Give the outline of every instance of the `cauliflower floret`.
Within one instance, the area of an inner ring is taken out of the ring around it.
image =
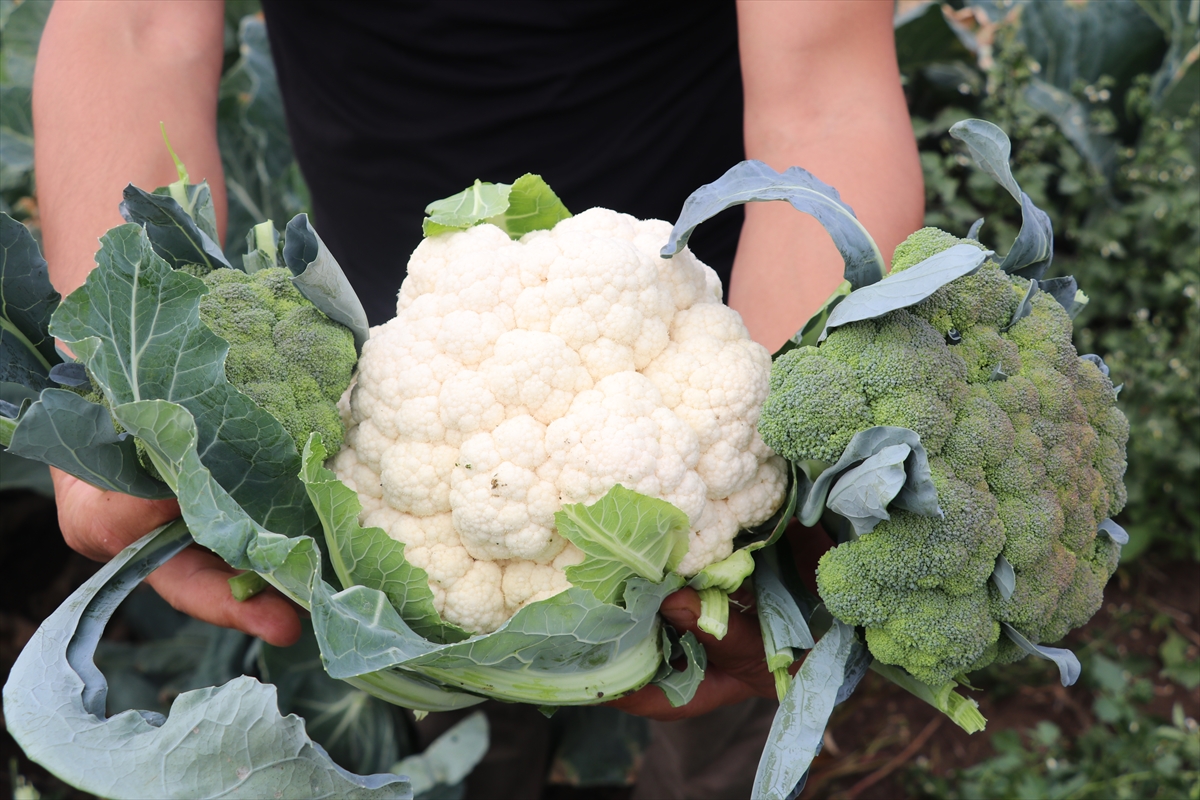
[[[758,413],[768,389],[769,354],[750,339],[738,315],[720,303],[721,289],[715,273],[686,250],[668,260],[658,256],[672,226],[596,208],[515,241],[489,224],[427,238],[415,251],[398,298],[396,318],[372,330],[350,399],[347,448],[333,460],[334,471],[358,491],[364,507],[361,520],[406,543],[409,562],[428,571],[436,607],[446,620],[478,633],[494,630],[520,608],[568,588],[564,570],[584,557],[555,531],[554,515],[564,503],[595,503],[616,485],[668,501],[688,515],[691,547],[679,570],[689,575],[729,555],[738,529],[765,521],[784,500],[787,467],[757,434]]]

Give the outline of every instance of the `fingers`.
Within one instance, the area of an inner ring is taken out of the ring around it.
[[[56,469],[51,469],[61,531],[68,546],[90,559],[106,561],[148,532],[180,515],[178,504],[174,499],[162,500],[147,500],[100,489]]]
[[[299,637],[302,630],[295,606],[271,588],[246,601],[238,602],[233,597],[227,580],[237,573],[217,556],[197,546],[191,546],[150,575],[147,581],[172,607],[190,616],[219,626],[237,629],[278,646],[291,646]]]

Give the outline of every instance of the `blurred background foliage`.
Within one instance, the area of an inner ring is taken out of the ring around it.
[[[873,787],[924,797],[1200,797],[1200,737],[1195,720],[1200,684],[1200,640],[1193,592],[1169,599],[1160,588],[1188,570],[1159,573],[1154,565],[1200,561],[1200,120],[1200,0],[897,0],[897,50],[926,182],[927,223],[961,234],[983,216],[982,241],[1003,253],[1021,225],[1017,204],[976,169],[946,131],[961,118],[988,118],[1010,134],[1015,178],[1055,224],[1055,255],[1049,276],[1073,274],[1091,300],[1076,324],[1077,347],[1102,355],[1123,388],[1120,402],[1131,422],[1127,509],[1118,519],[1132,535],[1111,593],[1132,601],[1109,605],[1085,631],[1071,635],[1087,668],[1076,700],[1057,691],[1045,664],[1026,662],[979,674],[992,739],[933,766],[925,755],[902,758],[920,738],[901,734],[924,710],[901,702],[900,723],[879,711],[897,702],[885,687],[867,691],[834,732],[846,751],[829,746],[810,779],[809,795],[855,797]],[[363,772],[384,768],[413,750],[412,733],[396,710],[325,676],[304,644],[285,653],[180,617],[149,595],[134,595],[97,657],[112,682],[110,711],[131,707],[161,709],[179,692],[247,672],[275,680],[285,707],[306,714],[312,732],[344,765]],[[228,249],[240,251],[247,230],[262,219],[285,220],[309,207],[308,194],[288,142],[281,101],[257,0],[226,0],[225,59],[219,97],[218,133],[229,200]],[[50,0],[0,0],[0,208],[38,231],[30,97],[34,63]],[[630,783],[648,739],[644,722],[599,708],[600,720],[578,710],[561,715],[554,779],[598,798],[628,796],[585,792]],[[0,487],[49,491],[44,468],[30,470],[0,452]],[[438,787],[438,796],[461,796],[462,783]],[[936,760],[941,732],[922,747]],[[873,773],[851,786],[845,778],[865,769]]]

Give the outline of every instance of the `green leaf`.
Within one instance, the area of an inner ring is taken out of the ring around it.
[[[853,628],[836,620],[834,625],[815,645],[792,681],[773,722],[755,778],[752,796],[764,800],[788,800],[797,796],[812,761],[820,750],[826,726],[835,705],[846,698],[840,696],[847,685],[851,692],[862,674],[854,666],[859,659],[855,651],[866,649],[856,638]]]
[[[550,230],[560,221],[572,216],[560,199],[540,176],[527,173],[516,180],[511,186],[508,198],[508,208],[502,212],[486,219],[485,222],[501,227],[512,239],[518,239],[526,233],[536,230]]]
[[[817,341],[823,341],[833,329],[854,322],[877,318],[893,311],[911,306],[927,298],[939,289],[952,281],[977,271],[993,252],[968,244],[957,244],[907,269],[889,275],[881,281],[853,291],[831,310]]]
[[[686,667],[682,670],[677,670],[668,663],[662,674],[656,677],[651,684],[662,690],[672,707],[680,707],[690,702],[694,697],[703,678],[707,665],[707,654],[692,632],[688,631],[678,641],[679,655],[686,658]]]
[[[796,650],[811,649],[814,645],[814,639],[803,611],[785,585],[781,575],[778,548],[768,547],[755,553],[756,566],[754,584],[756,605],[766,658],[767,668],[776,674],[781,702],[791,680],[786,670],[796,659]]]
[[[623,593],[626,580],[635,575],[653,582],[662,581],[665,573],[678,565],[687,553],[690,527],[686,514],[666,501],[641,495],[618,484],[593,505],[567,504],[554,515],[558,532],[582,550],[586,556],[581,564],[566,568],[566,577],[573,585],[592,591],[603,603],[615,602]]]
[[[795,208],[816,218],[831,236],[845,263],[845,278],[856,289],[879,281],[886,272],[886,264],[877,246],[850,207],[841,200],[838,192],[803,169],[793,166],[780,174],[761,161],[748,160],[735,165],[716,181],[698,188],[687,199],[660,255],[667,259],[682,250],[696,227],[725,209],[750,202],[786,200]]]
[[[26,755],[81,790],[105,797],[164,798],[267,797],[290,794],[300,787],[308,797],[410,798],[408,781],[391,774],[356,776],[338,766],[306,736],[303,720],[279,714],[275,689],[243,676],[219,687],[186,692],[174,700],[169,717],[131,710],[105,720],[106,681],[93,662],[93,654],[104,627],[116,606],[154,569],[192,543],[185,524],[177,520],[150,533],[106,564],[44,622],[16,660],[3,690],[6,726]],[[204,757],[219,752],[219,760]]]
[[[118,436],[108,409],[65,389],[46,389],[22,416],[13,433],[9,451],[13,455],[54,466],[90,484],[107,490],[149,499],[165,499],[173,496],[169,487],[151,476],[139,462],[133,438]]]
[[[728,593],[716,585],[698,590],[701,607],[700,615],[696,624],[702,631],[721,641],[728,634],[729,600]]]
[[[82,287],[64,300],[52,318],[50,332],[65,341],[86,364],[95,382],[113,406],[137,401],[162,400],[180,404],[194,417],[199,449],[207,468],[251,517],[269,529],[291,535],[317,530],[317,519],[298,476],[301,462],[294,443],[279,421],[225,381],[223,364],[228,345],[199,321],[199,297],[208,290],[200,280],[169,267],[152,249],[145,229],[129,223],[115,228],[102,237],[97,264]]]
[[[509,206],[510,185],[487,183],[477,179],[472,186],[452,196],[431,203],[424,209],[428,217],[423,222],[423,233],[426,237],[447,232],[466,229],[505,212]]]
[[[178,202],[169,195],[149,193],[129,183],[124,192],[124,199],[119,207],[123,218],[146,228],[151,243],[156,253],[175,269],[189,265],[201,265],[208,271],[222,267],[231,268],[218,244]],[[208,194],[207,185],[203,185],[204,194]]]
[[[1119,545],[1124,545],[1129,543],[1129,535],[1123,528],[1110,518],[1106,518],[1099,523],[1098,532],[1104,534],[1114,542]]]
[[[1002,554],[997,556],[994,570],[991,576],[992,580],[1003,599],[1007,600],[1011,598],[1014,591],[1016,578],[1014,568]]]
[[[439,736],[423,753],[407,756],[388,771],[407,776],[415,795],[419,796],[437,787],[459,786],[482,759],[489,747],[489,730],[486,715],[478,710]]]
[[[1024,101],[1031,107],[1052,119],[1062,133],[1098,174],[1108,180],[1112,179],[1116,161],[1117,141],[1111,137],[1100,133],[1088,124],[1088,110],[1081,101],[1066,91],[1035,77],[1023,88]]]
[[[14,383],[36,390],[54,386],[49,377],[50,368],[62,360],[55,351],[54,341],[48,330],[49,321],[61,298],[49,282],[47,265],[27,227],[6,214],[0,213],[0,382]]]
[[[439,642],[460,641],[468,637],[469,633],[454,625],[442,621],[435,608],[427,572],[406,562],[404,555],[404,544],[391,538],[381,528],[364,528],[357,524],[361,506],[356,494],[321,464],[327,456],[318,434],[313,434],[304,449],[302,479],[324,529],[329,558],[343,587],[361,585],[381,591],[407,624],[420,636]]]
[[[299,214],[287,224],[282,257],[293,276],[292,282],[304,296],[331,319],[345,326],[354,334],[356,349],[360,352],[369,335],[368,321],[360,300],[339,265],[310,224],[307,214]]]
[[[0,50],[0,74],[4,83],[29,88],[32,84],[35,60],[41,37],[52,3],[45,0],[26,0],[14,7],[3,21],[3,46]]]
[[[1022,191],[1012,174],[1010,165],[1011,145],[1007,135],[996,125],[982,120],[971,119],[958,122],[950,128],[950,135],[964,142],[977,166],[1009,192],[1022,206],[1022,225],[1017,237],[1000,266],[1006,272],[1030,279],[1040,279],[1050,265],[1053,257],[1053,229],[1048,215],[1034,205],[1029,196]]]
[[[916,7],[902,14],[897,15],[894,22],[897,59],[901,72],[909,76],[918,69],[929,64],[957,61],[975,63],[978,46],[971,34],[949,20],[938,3],[928,3]]]
[[[723,560],[707,566],[694,576],[689,582],[690,587],[699,591],[713,587],[718,588],[727,594],[736,591],[754,570],[755,563],[749,549],[739,549]]]

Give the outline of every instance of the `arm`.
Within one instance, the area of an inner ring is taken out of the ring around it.
[[[761,160],[777,170],[799,165],[839,191],[878,244],[886,261],[905,236],[922,226],[924,199],[922,174],[896,62],[891,0],[852,3],[824,0],[787,3],[741,1],[738,5],[739,44],[745,98],[744,129],[746,157]],[[842,281],[843,261],[820,224],[784,203],[748,203],[730,286],[730,305],[741,313],[753,338],[773,351],[792,335]]]
[[[35,73],[33,99],[36,169],[44,248],[54,286],[64,295],[81,285],[92,268],[99,235],[122,221],[117,209],[121,190],[130,182],[146,188],[166,184],[176,179],[174,165],[160,137],[159,122],[164,121],[176,151],[184,157],[192,174],[210,180],[219,229],[224,229],[226,208],[223,178],[216,140],[216,104],[223,52],[223,3],[218,2],[63,2],[54,5],[42,37]],[[206,621],[241,629],[282,645],[300,634],[297,615],[280,596],[262,595],[244,604],[235,603],[226,582],[233,571],[213,554],[192,547],[155,572],[148,581],[176,608]],[[70,547],[92,558],[104,561],[153,528],[180,515],[176,501],[147,501],[98,489],[57,470],[52,470],[61,529]]]

